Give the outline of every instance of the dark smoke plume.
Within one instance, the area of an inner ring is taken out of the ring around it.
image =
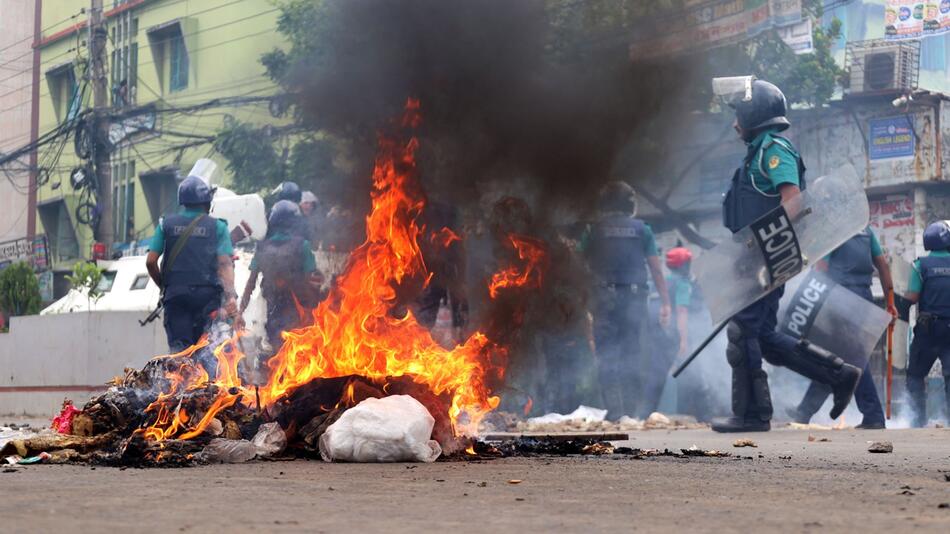
[[[375,129],[397,114],[409,95],[421,99],[424,117],[422,166],[427,187],[438,196],[457,202],[472,198],[485,182],[518,180],[538,195],[536,207],[552,204],[573,207],[589,199],[610,176],[618,151],[634,139],[648,151],[655,149],[666,125],[674,123],[677,94],[686,85],[684,64],[630,61],[624,36],[613,36],[612,46],[604,46],[597,32],[560,35],[554,23],[557,3],[533,0],[328,0],[320,6],[314,30],[314,53],[302,58],[292,69],[291,83],[304,94],[301,111],[305,121],[350,140],[363,141],[355,148],[373,152]],[[647,157],[637,169],[648,176]]]

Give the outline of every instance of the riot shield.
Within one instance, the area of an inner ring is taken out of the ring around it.
[[[786,286],[786,292],[780,304],[778,330],[795,338],[803,338],[838,355],[848,363],[863,369],[869,357],[891,320],[891,316],[882,308],[868,301],[835,282],[825,274],[811,269],[806,276],[796,278]]]
[[[910,277],[913,270],[913,265],[902,258],[897,256],[889,256],[888,261],[891,272],[895,294],[905,298],[909,290]]]
[[[799,273],[810,263],[820,259],[862,230],[869,222],[869,208],[863,186],[853,168],[848,165],[816,180],[803,192],[787,205],[783,204],[705,253],[695,261],[697,279],[707,300],[714,323],[722,323]]]

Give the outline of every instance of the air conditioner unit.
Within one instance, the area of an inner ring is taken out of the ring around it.
[[[849,48],[850,85],[848,95],[899,93],[916,89],[919,69],[919,42],[914,46],[909,43],[893,43],[877,41],[873,42],[856,43]]]

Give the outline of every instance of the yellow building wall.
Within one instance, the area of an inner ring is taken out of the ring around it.
[[[239,96],[263,96],[275,94],[279,90],[267,77],[259,59],[262,54],[285,43],[275,29],[279,11],[270,0],[136,0],[120,2],[104,1],[110,38],[107,47],[112,70],[112,52],[132,42],[138,45],[137,72],[133,105],[113,110],[117,113],[153,104],[161,111],[204,103],[217,98]],[[139,241],[147,239],[153,234],[155,219],[143,191],[141,175],[157,171],[177,169],[183,177],[198,158],[211,157],[220,165],[216,183],[227,186],[226,161],[213,153],[210,142],[191,148],[175,148],[184,143],[199,142],[191,136],[212,136],[230,119],[266,124],[281,122],[270,116],[266,102],[250,105],[218,106],[190,113],[158,113],[155,131],[140,133],[118,144],[112,154],[114,183],[121,188],[130,183],[135,192],[130,237]],[[76,23],[86,24],[89,0],[43,0],[43,39],[41,45],[40,134],[55,129],[62,119],[62,103],[58,115],[47,71],[69,61],[73,62],[76,79],[80,80],[89,57],[86,29],[68,33]],[[80,198],[69,182],[70,171],[82,162],[76,155],[71,137],[57,158],[60,143],[53,143],[40,150],[40,162],[51,165],[51,180],[38,191],[38,205],[42,207],[53,201],[64,199],[77,237],[79,257],[89,258],[93,241],[91,228],[78,223],[74,211]],[[177,23],[187,48],[189,66],[187,87],[178,91],[171,91],[169,76],[169,38],[160,32]],[[59,257],[53,257],[56,268],[68,268],[77,260],[61,253],[66,247],[59,247]],[[117,243],[127,240],[121,225],[115,239]],[[135,172],[126,182],[123,170],[133,167]],[[45,232],[43,217],[38,217],[38,233]],[[90,85],[83,108],[92,105]],[[173,211],[177,206],[172,202],[161,211]],[[51,243],[51,248],[56,254],[57,244]],[[114,218],[121,219],[121,208]]]

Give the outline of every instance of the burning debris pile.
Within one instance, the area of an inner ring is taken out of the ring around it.
[[[546,260],[545,242],[528,236],[511,234],[507,239],[515,262],[499,270],[491,279],[489,293],[498,306],[487,332],[477,331],[452,349],[441,347],[411,313],[411,303],[432,279],[419,243],[427,232],[440,232],[419,223],[426,201],[414,159],[419,142],[411,133],[421,123],[419,101],[409,99],[402,119],[378,139],[379,149],[373,174],[372,209],[366,220],[366,241],[352,253],[343,272],[336,278],[327,298],[311,311],[307,327],[284,332],[284,344],[267,363],[267,379],[254,385],[245,378],[252,375],[241,349],[240,332],[229,335],[213,334],[181,353],[152,359],[142,370],[130,370],[104,394],[88,402],[80,413],[69,412],[71,434],[53,439],[54,443],[21,443],[25,455],[44,449],[71,449],[75,458],[120,465],[183,465],[200,459],[213,440],[252,441],[267,423],[277,422],[286,436],[288,454],[319,457],[320,437],[350,408],[367,399],[407,394],[423,405],[434,418],[432,436],[447,454],[461,453],[469,443],[463,436],[474,433],[480,420],[500,403],[492,392],[503,379],[507,361],[506,336],[521,324],[527,294],[540,288]]]

